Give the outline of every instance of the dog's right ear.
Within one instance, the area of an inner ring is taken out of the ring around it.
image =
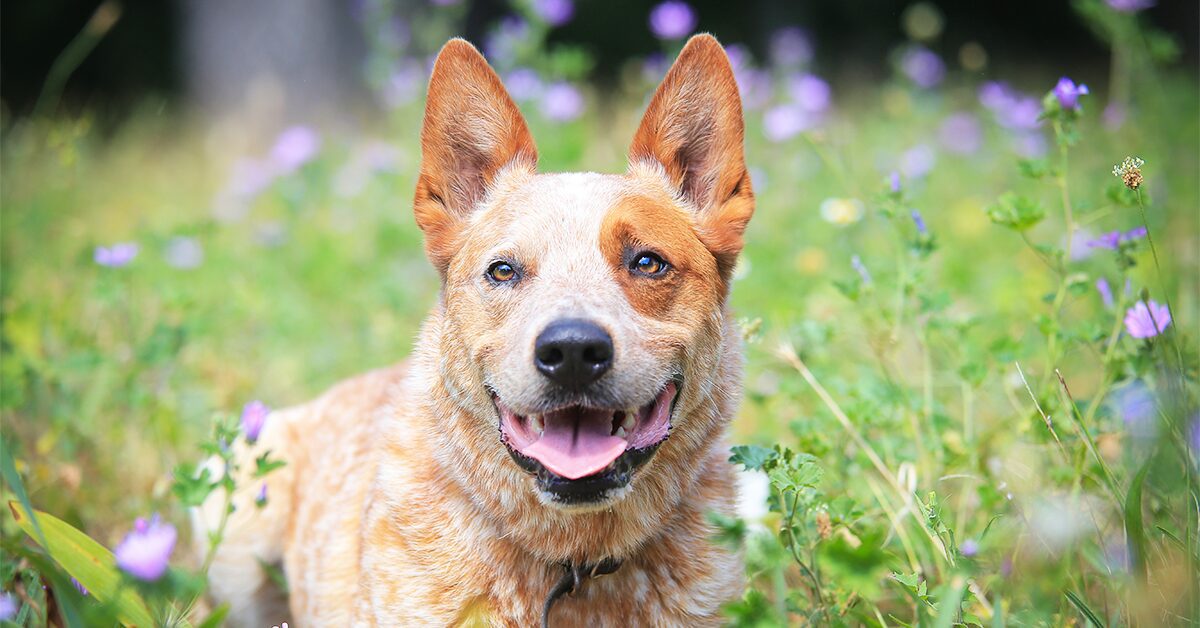
[[[424,233],[427,254],[439,273],[444,273],[455,251],[461,223],[477,206],[498,172],[507,166],[536,169],[537,150],[525,121],[498,77],[481,54],[467,41],[455,38],[449,41],[441,50],[435,62],[429,85],[421,139],[422,161],[414,202],[414,212],[417,223]]]

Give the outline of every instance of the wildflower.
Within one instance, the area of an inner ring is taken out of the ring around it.
[[[0,593],[0,620],[12,620],[16,615],[20,607],[18,600],[12,593],[6,592]]]
[[[557,122],[567,122],[578,118],[583,112],[585,104],[581,92],[573,86],[563,81],[550,85],[542,96],[540,104],[540,109],[543,115],[550,120]]]
[[[977,152],[982,145],[983,135],[981,125],[974,115],[964,112],[958,112],[947,117],[940,126],[938,134],[940,143],[951,152],[959,154],[972,154]]]
[[[181,236],[172,238],[167,244],[165,255],[167,264],[175,268],[184,270],[197,268],[203,261],[204,257],[203,248],[195,238]]]
[[[901,178],[899,172],[893,170],[888,177],[889,189],[891,193],[896,194],[901,193]]]
[[[1156,0],[1105,0],[1107,5],[1118,12],[1129,13],[1137,12],[1152,7],[1156,5]]]
[[[841,226],[849,225],[860,220],[864,212],[864,208],[862,202],[856,199],[848,198],[834,198],[825,199],[820,206],[820,213],[822,218],[830,223]]]
[[[918,86],[922,88],[930,88],[936,86],[943,80],[945,73],[944,63],[937,54],[923,47],[918,46],[910,49],[903,54],[900,61],[900,67],[903,73]]]
[[[1110,284],[1105,278],[1101,277],[1095,283],[1096,290],[1100,295],[1105,308],[1110,310],[1113,306],[1113,295]]]
[[[1063,110],[1073,110],[1078,111],[1080,108],[1079,97],[1089,93],[1088,87],[1083,84],[1076,85],[1070,78],[1062,77],[1054,87],[1053,92]]]
[[[911,179],[920,178],[932,171],[936,162],[936,155],[934,149],[926,144],[920,144],[909,149],[902,154],[900,160],[900,170],[904,176]]]
[[[268,487],[265,481],[260,485],[260,488],[255,497],[255,504],[260,508],[266,505],[268,500]]]
[[[1123,244],[1131,242],[1146,237],[1148,231],[1144,226],[1135,228],[1126,232],[1117,231],[1107,232],[1087,242],[1087,246],[1094,248],[1103,248],[1112,250],[1116,250]]]
[[[72,577],[70,579],[71,583],[74,587],[80,594],[84,596],[88,596],[89,592],[87,588],[82,585],[76,578]]]
[[[801,66],[811,62],[814,53],[812,43],[805,31],[797,27],[786,27],[778,30],[773,33],[770,40],[770,54],[772,62],[779,66]]]
[[[859,275],[864,284],[869,285],[872,283],[872,277],[858,255],[853,255],[851,259],[851,266]]]
[[[1171,317],[1168,307],[1151,300],[1147,302],[1140,301],[1127,310],[1124,320],[1124,325],[1131,336],[1135,338],[1149,338],[1154,337],[1165,331],[1171,322]]]
[[[430,0],[431,4],[438,6],[452,6],[460,3],[462,0]]]
[[[536,14],[549,25],[554,27],[561,26],[570,21],[574,14],[575,9],[573,0],[534,0],[533,5],[533,9]]]
[[[911,215],[912,219],[920,235],[927,235],[928,231],[927,226],[920,212],[916,209],[911,209]]]
[[[1143,184],[1143,178],[1140,169],[1145,163],[1141,158],[1127,156],[1122,162],[1113,168],[1113,175],[1118,178],[1122,179],[1123,183],[1130,189],[1136,190]]]
[[[1046,155],[1046,141],[1044,137],[1038,133],[1034,132],[1027,132],[1021,133],[1014,137],[1014,150],[1023,157],[1028,158],[1036,158]]]
[[[1120,416],[1127,430],[1138,442],[1148,443],[1156,437],[1157,427],[1155,420],[1156,408],[1156,402],[1150,390],[1140,382],[1135,382],[1118,390],[1113,396],[1114,410],[1116,414]]]
[[[764,133],[771,142],[780,142],[791,138],[813,126],[813,119],[800,106],[792,104],[787,104],[773,107],[765,112],[763,120]]]
[[[1028,130],[1034,129],[1040,126],[1041,105],[1037,99],[1017,92],[1005,83],[1001,82],[990,81],[983,84],[980,88],[978,94],[981,104],[993,113],[998,123],[1005,128]]]
[[[398,108],[415,100],[420,94],[424,86],[425,73],[420,64],[414,61],[408,61],[401,64],[393,70],[381,90],[381,95],[385,104],[392,108]]]
[[[507,60],[514,58],[520,45],[529,35],[531,31],[529,23],[520,17],[511,15],[502,19],[497,27],[489,33],[484,42],[485,55],[490,59]]]
[[[1109,130],[1118,130],[1124,123],[1127,116],[1127,112],[1124,106],[1116,102],[1114,102],[1107,105],[1103,112],[1102,117],[1105,127]]]
[[[789,92],[794,102],[806,111],[817,113],[827,111],[831,101],[831,90],[829,85],[826,81],[815,75],[806,73],[795,76],[790,80]]]
[[[270,153],[270,161],[278,170],[282,174],[290,173],[312,160],[316,155],[320,147],[321,142],[320,138],[312,128],[304,126],[293,126],[282,132],[278,137]]]
[[[655,6],[650,13],[649,20],[650,29],[657,38],[665,40],[675,40],[683,38],[692,32],[697,27],[698,19],[693,8],[688,4],[680,0],[668,0]]]
[[[541,78],[535,70],[523,67],[515,69],[508,74],[504,82],[510,94],[515,100],[522,101],[532,100],[540,96],[543,90],[543,84]]]
[[[259,400],[254,400],[244,405],[241,417],[241,424],[247,440],[251,443],[256,442],[259,437],[271,410]]]
[[[959,549],[961,555],[968,558],[972,558],[978,554],[979,548],[978,542],[972,539],[968,539],[963,542]]]
[[[131,262],[137,255],[139,251],[139,245],[131,242],[118,243],[108,247],[99,246],[95,248],[93,256],[95,263],[101,266],[112,268],[117,268],[125,266]]]
[[[142,517],[136,520],[134,530],[127,534],[114,551],[117,566],[137,578],[148,582],[157,580],[166,572],[170,555],[174,547],[177,536],[175,528],[168,523],[163,523],[156,514],[148,521]]]

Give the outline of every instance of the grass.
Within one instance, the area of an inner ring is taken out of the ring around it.
[[[1171,70],[1154,73],[1155,87],[1118,131],[1104,128],[1099,97],[1085,98],[1082,115],[1049,119],[1039,132],[1050,148],[1044,159],[1018,163],[1010,137],[977,103],[976,83],[956,76],[936,90],[918,90],[897,79],[878,86],[837,86],[835,114],[823,127],[779,143],[764,140],[761,110],[748,113],[747,152],[759,200],[731,301],[747,332],[746,400],[732,428],[738,463],[761,471],[771,509],[746,521],[714,521],[722,541],[745,547],[753,589],[727,612],[734,625],[793,623],[897,625],[1183,624],[1197,619],[1197,453],[1195,449],[1198,285],[1200,107],[1194,78]],[[213,214],[237,149],[215,147],[205,129],[175,115],[138,115],[111,132],[100,132],[89,117],[5,121],[2,145],[3,264],[0,384],[3,431],[31,502],[113,548],[135,518],[156,511],[180,525],[186,520],[170,478],[173,467],[196,460],[216,418],[231,417],[251,398],[279,407],[305,400],[343,377],[404,358],[438,287],[411,216],[420,109],[414,102],[366,132],[325,136],[316,159],[272,183],[230,220]],[[561,126],[529,113],[545,170],[621,171],[641,101],[624,97],[607,110]],[[53,569],[5,518],[3,589],[26,592],[20,621],[38,624],[46,602],[32,593],[37,575]],[[1174,307],[1168,332],[1147,341],[1130,338],[1121,319],[1143,292]],[[1158,259],[1141,239],[1114,251],[1067,244],[1068,223],[1093,233],[1143,226],[1140,200]],[[979,116],[984,133],[978,150],[959,156],[939,147],[938,128],[956,110]],[[926,176],[902,178],[900,193],[890,193],[885,178],[903,152],[922,143],[936,148],[937,161]],[[138,242],[141,251],[128,266],[110,269],[93,263],[94,248],[122,241]],[[1141,196],[1128,192],[1109,171],[1129,153],[1146,159]],[[820,207],[828,197],[858,199],[863,217],[841,224],[822,219]],[[181,236],[200,246],[204,258],[194,269],[173,267]],[[1011,77],[1048,91],[1059,69]],[[1106,308],[1093,284],[1103,276],[1115,287],[1117,304]],[[1053,133],[1058,120],[1079,139],[1060,153]],[[181,542],[172,562],[193,569]],[[929,230],[921,234],[910,210],[918,208]]]

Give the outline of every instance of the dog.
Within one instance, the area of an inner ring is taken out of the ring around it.
[[[739,597],[745,585],[740,553],[714,542],[710,513],[734,514],[736,495],[725,432],[741,398],[741,339],[727,306],[732,276],[755,201],[744,159],[742,105],[729,59],[715,37],[699,34],[689,40],[650,101],[631,145],[626,174],[537,173],[537,150],[524,119],[484,57],[464,39],[450,40],[437,56],[429,84],[413,213],[443,287],[408,362],[345,381],[310,403],[272,413],[257,443],[239,450],[241,482],[208,578],[214,601],[229,604],[231,623],[249,626],[291,625],[718,626],[723,604]],[[261,482],[250,478],[254,458],[266,451],[287,464],[266,479],[269,499],[261,509],[253,503]],[[218,491],[195,514],[198,546],[220,523],[224,497]],[[281,565],[289,591],[281,592],[263,565]]]

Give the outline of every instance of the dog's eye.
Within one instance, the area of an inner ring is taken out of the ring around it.
[[[487,276],[492,280],[496,282],[509,282],[517,279],[517,273],[514,267],[510,263],[502,261],[498,261],[491,264],[487,271]]]
[[[665,272],[668,267],[667,263],[661,258],[653,253],[645,252],[637,254],[633,257],[630,265],[631,270],[644,275],[651,276],[658,276]]]

